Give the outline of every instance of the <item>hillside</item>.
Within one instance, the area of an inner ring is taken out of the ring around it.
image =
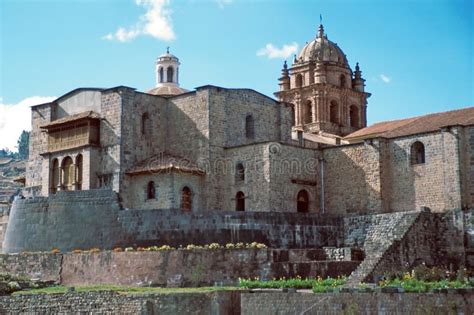
[[[22,185],[14,181],[14,179],[24,175],[25,173],[26,161],[14,159],[10,157],[0,157],[0,204],[9,202],[12,197]]]

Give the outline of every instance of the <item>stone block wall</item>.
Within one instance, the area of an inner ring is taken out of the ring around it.
[[[340,215],[347,213],[365,213],[363,212],[377,213],[383,211],[383,207],[381,195],[381,156],[380,149],[381,143],[378,141],[371,144],[359,144],[323,149],[324,165],[324,194],[325,206],[328,213]]]
[[[389,145],[390,171],[391,196],[389,208],[398,211],[407,211],[424,207],[428,207],[433,211],[439,212],[461,208],[460,150],[459,145],[460,129],[454,128],[449,131],[444,130],[437,132],[410,136],[391,140]],[[416,141],[421,141],[425,148],[425,163],[413,165],[410,162],[410,153],[411,145]]]
[[[323,294],[297,293],[241,293],[242,315],[248,315],[259,314],[263,315],[270,314],[381,314],[471,314],[474,310],[474,294],[472,291],[467,293],[439,293],[435,294],[427,293],[327,293]]]
[[[216,211],[205,213],[194,212],[188,213],[177,209],[121,210],[117,194],[109,190],[99,190],[59,192],[52,196],[18,200],[12,207],[4,243],[4,251],[9,252],[48,250],[57,247],[63,250],[84,249],[95,247],[109,249],[115,246],[135,246],[168,244],[175,246],[192,243],[205,244],[216,242],[222,243],[231,242],[261,242],[271,247],[300,248],[341,245],[341,219],[315,214],[299,214],[295,213]]]
[[[92,314],[141,314],[145,315],[160,314],[168,315],[183,314],[221,315],[234,314],[240,314],[240,292],[232,291],[226,291],[195,293],[173,293],[123,294],[116,292],[105,291],[101,292],[75,292],[64,294],[47,294],[10,296],[0,297],[0,313],[13,314],[24,313],[33,314],[42,314],[46,313],[63,314],[68,313],[81,314],[85,313]]]
[[[0,254],[0,273],[4,273],[13,274],[21,276],[25,276],[31,279],[37,279],[44,281],[52,282],[56,284],[61,284],[61,270],[63,263],[63,254],[43,253],[29,253],[27,254]]]

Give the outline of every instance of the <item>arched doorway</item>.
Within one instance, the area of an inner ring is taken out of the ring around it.
[[[309,196],[307,191],[305,190],[301,190],[298,192],[297,199],[297,212],[306,213],[309,211]]]
[[[245,211],[245,196],[243,192],[239,191],[236,195],[236,211]]]
[[[71,157],[68,156],[64,158],[62,163],[63,177],[62,185],[64,190],[68,191],[73,190],[74,174],[75,173],[73,161]]]
[[[55,158],[52,163],[51,176],[51,185],[50,190],[53,194],[57,191],[59,183],[60,183],[60,170],[59,163],[58,159]]]
[[[192,204],[191,189],[188,187],[186,186],[182,188],[181,209],[184,211],[191,211],[192,209]]]

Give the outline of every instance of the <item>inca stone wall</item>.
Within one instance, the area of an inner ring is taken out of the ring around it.
[[[103,314],[141,314],[145,315],[160,314],[167,314],[171,315],[180,314],[224,315],[231,314],[240,314],[240,292],[232,291],[225,291],[204,293],[171,293],[125,294],[104,291],[106,292],[73,292],[65,294],[50,294],[10,296],[0,297],[0,313],[13,314],[23,313],[34,314],[52,313],[57,314],[73,313],[78,314],[86,313]]]
[[[474,310],[474,291],[469,292],[437,293],[334,293],[317,294],[306,293],[241,293],[242,315],[248,315],[259,314],[263,315],[270,314],[381,314],[471,314]]]
[[[101,284],[172,287],[187,287],[224,285],[237,285],[238,278],[258,278],[266,280],[283,277],[287,278],[299,276],[304,277],[329,277],[348,276],[357,266],[363,257],[361,252],[350,248],[327,248],[323,249],[299,249],[285,250],[263,249],[207,249],[125,252],[103,251],[96,253],[85,252],[81,253],[29,253],[0,255],[0,272],[24,276],[65,285],[88,285]]]
[[[109,190],[90,190],[84,191],[59,192],[52,196],[18,200],[12,207],[4,244],[4,251],[11,252],[51,250],[54,246],[64,250],[98,248],[109,249],[115,246],[135,246],[168,244],[175,246],[192,243],[200,244],[236,242],[261,242],[271,247],[298,248],[330,246],[341,245],[340,219],[314,214],[306,214],[263,212],[244,213],[232,211],[215,211],[204,214],[196,213],[185,213],[177,209],[157,210],[120,210],[117,194]]]

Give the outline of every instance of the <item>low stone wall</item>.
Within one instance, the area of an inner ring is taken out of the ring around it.
[[[165,244],[173,246],[192,244],[208,244],[214,242],[224,244],[230,242],[259,242],[273,248],[320,248],[324,246],[342,246],[341,219],[315,214],[260,212],[215,211],[202,213],[185,213],[177,209],[163,210],[137,210],[121,209],[116,194],[109,190],[89,190],[83,191],[59,192],[52,196],[18,200],[13,204],[4,242],[4,252],[11,253],[26,251],[48,251],[55,247],[65,251],[94,248],[109,249],[116,247],[161,245]]]
[[[0,273],[7,273],[17,275],[26,276],[31,279],[38,279],[44,281],[50,281],[59,284],[61,281],[61,277],[60,273],[64,256],[60,254],[44,253],[31,253],[29,254],[0,254]]]
[[[327,293],[323,294],[301,293],[241,293],[241,314],[246,315],[260,314],[258,315],[292,314],[401,314],[472,314],[474,310],[474,292],[465,293],[368,293]]]
[[[327,258],[336,255],[330,250],[296,250],[248,249],[234,249],[200,250],[191,250],[121,252],[105,251],[97,253],[69,253],[59,254],[47,253],[0,255],[0,271],[70,285],[110,284],[144,286],[198,286],[222,284],[237,284],[238,278],[256,278],[267,279],[298,276],[307,277],[349,275],[358,265],[360,261],[351,260],[352,255]]]
[[[37,314],[81,314],[85,313],[92,314],[168,314],[172,315],[179,314],[201,314],[206,315],[210,314],[217,315],[240,314],[240,293],[233,291],[221,291],[219,292],[202,293],[134,294],[121,294],[114,292],[75,292],[64,294],[49,294],[8,296],[0,297],[0,314],[16,314],[20,313]]]

